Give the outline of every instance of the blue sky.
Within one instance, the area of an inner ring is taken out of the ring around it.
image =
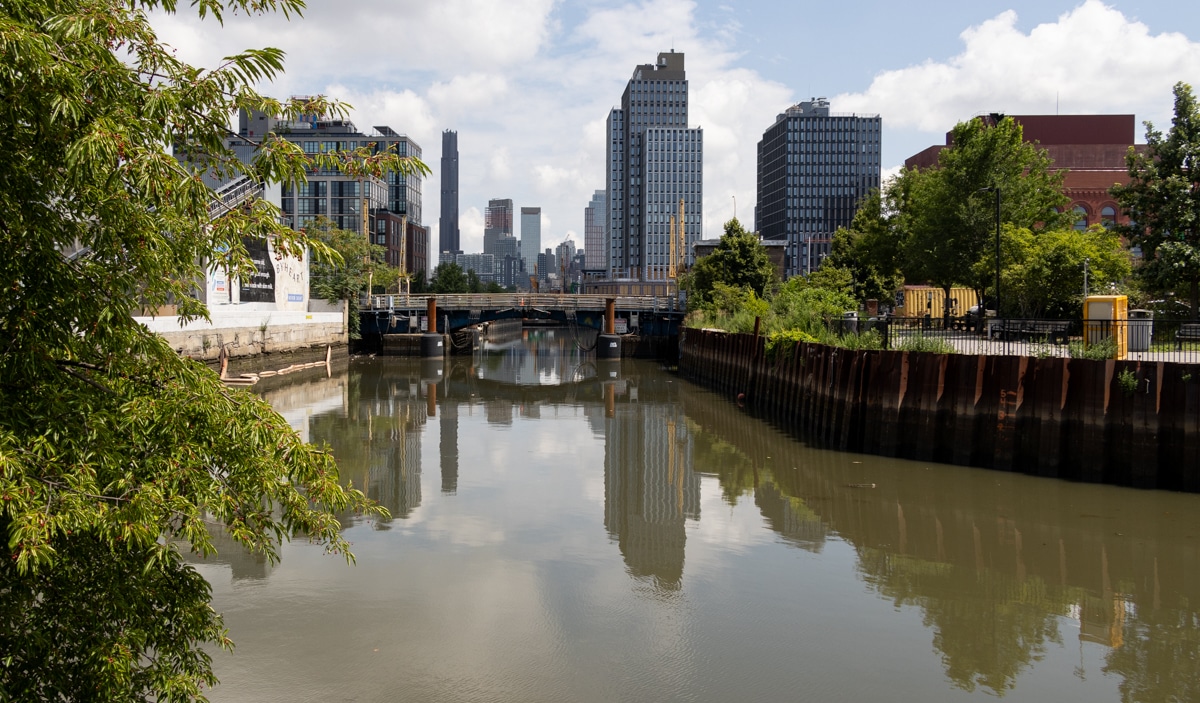
[[[1171,116],[1171,85],[1181,80],[1200,87],[1200,3],[1079,0],[933,2],[726,2],[702,0],[437,0],[360,0],[352,4],[310,0],[303,20],[233,17],[221,28],[186,15],[155,17],[161,37],[192,62],[207,66],[242,47],[275,46],[288,52],[287,74],[262,90],[277,95],[324,93],[351,103],[358,126],[387,125],[416,139],[435,174],[423,184],[424,223],[438,240],[440,132],[446,128],[459,131],[461,228],[464,251],[482,249],[482,213],[489,198],[513,197],[516,205],[543,207],[542,243],[550,247],[570,236],[582,245],[583,210],[594,190],[604,187],[604,123],[636,64],[653,62],[658,51],[684,51],[691,91],[691,125],[705,128],[705,232],[715,237],[737,203],[739,218],[753,225],[756,141],[784,107],[812,96],[828,96],[835,111],[882,115],[884,172],[896,169],[907,156],[942,140],[953,123],[979,113],[1044,114],[1127,113],[1165,127]]]

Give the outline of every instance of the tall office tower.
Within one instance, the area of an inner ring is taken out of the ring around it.
[[[585,269],[589,271],[607,271],[608,267],[607,216],[607,193],[603,190],[597,190],[585,210],[584,237]]]
[[[648,280],[667,279],[671,251],[670,220],[682,212],[684,243],[681,247],[676,230],[676,256],[687,264],[693,262],[692,245],[702,237],[702,130],[687,128],[688,88],[684,65],[684,53],[659,53],[657,63],[637,66],[622,95],[621,106],[610,111],[607,126],[609,269],[609,277]]]
[[[515,236],[513,225],[513,201],[509,199],[491,199],[485,211],[484,245],[483,252],[501,256],[495,249],[497,241],[506,234]]]
[[[556,265],[561,269],[569,266],[576,253],[576,246],[574,240],[568,239],[558,245],[554,251]]]
[[[786,241],[785,271],[787,276],[807,274],[818,267],[828,252],[835,231],[840,227],[849,226],[861,199],[880,184],[880,153],[881,116],[834,115],[830,111],[830,103],[824,98],[815,98],[790,107],[767,129],[758,145],[756,227],[762,239]]]
[[[442,135],[441,178],[441,215],[439,221],[439,251],[448,251],[461,254],[459,220],[459,169],[457,135],[456,131],[446,130]]]
[[[535,263],[541,251],[541,207],[522,207],[520,214],[521,231],[520,244],[520,254],[526,261],[527,269]]]

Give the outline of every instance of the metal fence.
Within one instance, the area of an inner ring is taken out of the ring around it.
[[[886,349],[950,353],[1047,357],[1111,358],[1150,361],[1200,362],[1200,321],[1180,319],[1081,320],[1011,319],[956,317],[948,320],[938,319],[886,317],[877,319],[845,319],[832,321],[831,328],[841,336],[870,333],[878,336],[878,344]]]

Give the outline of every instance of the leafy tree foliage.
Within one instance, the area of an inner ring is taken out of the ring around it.
[[[901,272],[903,233],[898,226],[896,214],[897,209],[891,201],[900,196],[901,187],[889,187],[887,198],[874,188],[861,202],[849,228],[841,228],[835,233],[831,247],[830,256],[826,258],[818,272],[827,267],[848,270],[853,281],[853,289],[859,301],[873,299],[889,304],[894,303],[894,293],[903,285],[903,276]]]
[[[1074,230],[1057,230],[1038,233],[1006,226],[1002,238],[1002,252],[1004,263],[1001,277],[1010,312],[1021,317],[1077,318],[1082,314],[1084,262],[1088,263],[1090,287],[1093,292],[1106,291],[1123,283],[1131,273],[1129,256],[1115,232],[1096,226],[1082,233]],[[979,262],[980,276],[994,275],[990,262]]]
[[[925,280],[947,292],[955,285],[968,285],[983,293],[993,280],[980,276],[979,261],[991,260],[995,271],[995,241],[996,227],[995,192],[983,189],[1001,189],[1000,221],[1035,231],[1065,227],[1071,215],[1062,211],[1068,203],[1061,191],[1064,173],[1051,170],[1051,162],[1045,151],[1023,140],[1022,127],[1007,116],[991,126],[978,118],[957,124],[951,133],[951,145],[939,154],[939,167],[923,171],[905,170],[892,186],[897,189],[899,225],[905,233],[903,267],[907,280]]]
[[[299,186],[310,168],[338,169],[357,176],[426,172],[421,162],[365,149],[307,155],[293,143],[267,134],[252,161],[240,162],[226,145],[229,121],[240,108],[293,118],[306,114],[345,115],[345,108],[320,97],[283,103],[258,95],[250,86],[282,72],[282,52],[270,48],[234,54],[213,70],[189,66],[155,38],[145,11],[175,11],[174,1],[18,0],[0,6],[0,173],[0,492],[0,700],[192,700],[215,682],[206,645],[230,646],[205,581],[181,559],[180,548],[211,555],[210,529],[226,530],[235,541],[275,559],[280,541],[299,534],[349,556],[334,513],[375,509],[360,492],[341,486],[331,453],[304,443],[270,407],[247,392],[226,388],[208,368],[180,357],[132,318],[135,311],[174,302],[185,320],[208,315],[191,293],[210,265],[245,278],[255,270],[242,238],[269,238],[280,255],[330,252],[326,245],[280,225],[280,211],[263,200],[231,210],[220,208],[201,177],[175,158],[168,144],[217,175]],[[299,14],[301,0],[206,0],[196,5],[201,16],[272,11]]]
[[[455,263],[442,263],[435,268],[429,284],[429,292],[436,294],[453,294],[469,292],[470,283],[467,273]]]
[[[684,278],[683,285],[691,300],[691,305],[702,305],[709,300],[716,283],[747,288],[761,298],[777,280],[777,274],[766,250],[755,234],[746,231],[735,217],[725,223],[723,236],[712,254],[697,260],[691,271]]]
[[[370,285],[385,289],[399,278],[399,270],[386,264],[386,248],[371,243],[364,235],[338,228],[332,221],[322,217],[308,226],[307,233],[310,238],[325,245],[338,256],[327,259],[314,261],[310,263],[310,288],[312,295],[334,302],[346,300],[349,307],[349,330],[351,338],[359,339],[359,296]]]
[[[1147,122],[1147,148],[1143,154],[1131,149],[1126,160],[1131,181],[1126,185],[1113,187],[1112,192],[1133,223],[1126,231],[1134,244],[1140,246],[1145,258],[1139,272],[1148,288],[1166,290],[1180,285],[1188,287],[1193,318],[1200,314],[1200,167],[1200,110],[1190,85],[1181,82],[1174,85],[1174,115],[1172,126],[1165,135]]]

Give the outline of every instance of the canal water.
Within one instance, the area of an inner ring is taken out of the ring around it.
[[[354,567],[301,541],[284,546],[282,562],[272,567],[226,544],[216,559],[200,564],[237,647],[233,654],[214,654],[220,684],[212,701],[915,701],[1200,701],[1200,496],[1124,489],[820,450],[648,361],[596,362],[570,330],[527,330],[474,356],[434,362],[392,358],[354,359],[347,370],[292,381],[263,393],[309,440],[331,444],[349,478],[392,512],[390,521],[343,520],[359,562]]]

